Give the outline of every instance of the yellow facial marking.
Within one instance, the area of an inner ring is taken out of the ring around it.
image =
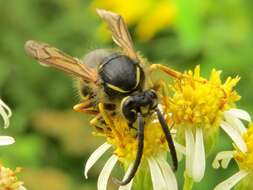
[[[124,90],[114,85],[106,83],[106,86],[116,91],[123,93],[128,93],[132,91],[130,90]]]
[[[121,110],[122,110],[124,102],[130,97],[128,96],[127,96],[123,98],[121,102]]]
[[[138,67],[136,67],[136,84],[134,88],[134,89],[138,87],[140,80],[140,68]]]

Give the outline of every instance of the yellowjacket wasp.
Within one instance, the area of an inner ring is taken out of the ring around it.
[[[113,117],[117,114],[128,122],[128,127],[137,129],[136,136],[138,143],[136,157],[131,171],[128,177],[124,181],[115,180],[120,185],[125,185],[129,183],[137,171],[140,164],[143,152],[144,129],[145,121],[150,114],[156,114],[166,138],[172,159],[174,171],[177,170],[178,164],[175,147],[167,123],[158,107],[160,100],[157,88],[159,84],[151,79],[153,70],[161,70],[173,77],[180,78],[181,74],[165,66],[158,64],[153,64],[149,65],[134,49],[133,43],[125,23],[122,17],[115,13],[97,8],[97,14],[107,23],[112,34],[112,40],[122,49],[119,51],[104,49],[99,49],[92,51],[85,56],[84,60],[74,58],[51,46],[45,43],[34,41],[27,41],[25,45],[25,49],[28,55],[32,57],[42,64],[56,68],[72,75],[78,78],[78,87],[83,101],[74,107],[74,110],[95,115],[94,119],[91,120],[91,125],[102,130],[107,125],[111,125],[108,120],[108,116]],[[98,126],[103,126],[102,129]]]

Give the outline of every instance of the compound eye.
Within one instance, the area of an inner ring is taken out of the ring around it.
[[[122,100],[121,105],[122,112],[124,116],[129,122],[130,123],[134,123],[136,121],[137,117],[137,115],[135,103],[132,97],[126,97]]]
[[[135,102],[132,97],[127,97],[125,100],[125,102],[123,98],[124,103],[123,104],[124,106],[130,109],[134,108],[135,106]]]
[[[157,95],[155,91],[152,89],[148,92],[148,93],[151,99],[152,99],[151,108],[153,109],[157,107],[158,103]]]

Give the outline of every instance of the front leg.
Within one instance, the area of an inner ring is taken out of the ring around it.
[[[88,100],[84,100],[83,102],[76,104],[73,108],[76,112],[80,112],[82,113],[94,115],[98,114],[98,109],[95,107],[97,107],[92,99],[86,99]]]
[[[109,113],[105,110],[105,104],[100,102],[98,105],[99,112],[101,115],[103,120],[108,128],[109,128],[116,138],[120,139],[121,137],[120,133],[117,130],[114,124],[113,119]]]
[[[152,72],[156,70],[160,70],[164,72],[170,76],[174,78],[178,78],[177,79],[181,78],[184,74],[170,68],[161,64],[152,64],[150,67],[150,71]]]
[[[172,69],[168,67],[161,64],[152,64],[150,67],[150,72],[152,72],[156,70],[160,70],[164,72],[170,76],[175,79],[181,80],[182,79],[189,79],[193,80],[197,82],[203,83],[207,83],[208,81],[200,77],[198,78],[194,78],[194,77],[189,75],[189,74],[182,73]]]

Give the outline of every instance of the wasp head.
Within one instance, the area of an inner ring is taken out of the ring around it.
[[[140,92],[136,92],[134,95],[128,96],[122,100],[121,106],[123,115],[127,119],[129,123],[133,123],[136,121],[137,117],[137,113],[141,113],[144,116],[148,115],[150,112],[156,108],[158,103],[157,98],[156,92],[153,89],[149,90]]]

